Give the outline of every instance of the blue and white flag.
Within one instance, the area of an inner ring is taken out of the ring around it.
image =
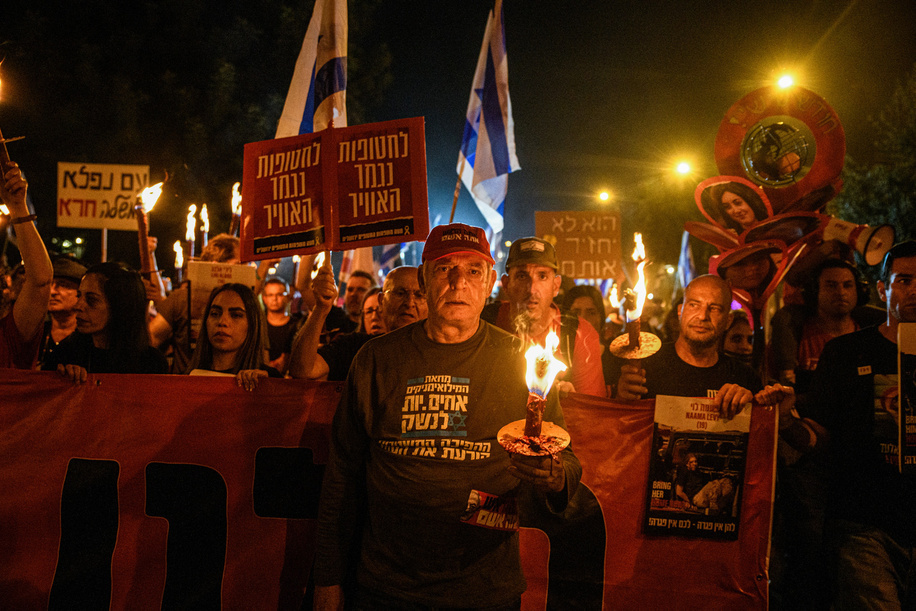
[[[508,184],[508,173],[520,169],[515,149],[514,130],[508,84],[508,68],[501,0],[496,0],[495,6],[488,19],[484,38],[472,86],[457,169],[460,179],[470,192],[478,208],[494,234],[502,232],[504,224],[503,217]]]
[[[315,132],[325,129],[333,118],[335,127],[346,127],[347,34],[348,28],[347,0],[316,0],[312,17],[297,60],[288,94],[275,136],[277,138]]]
[[[680,252],[677,271],[677,283],[681,288],[685,288],[693,280],[696,275],[695,263],[689,241],[690,234],[685,230],[682,235],[681,251]]]
[[[378,270],[381,275],[387,275],[387,273],[393,269],[394,265],[401,256],[404,245],[403,243],[397,243],[393,244],[387,244],[382,247],[378,262],[377,261]]]

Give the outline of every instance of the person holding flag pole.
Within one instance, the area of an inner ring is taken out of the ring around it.
[[[346,100],[348,25],[347,0],[317,0],[313,10],[313,14],[298,57],[283,111],[279,120],[275,138],[279,138],[321,131],[330,127],[347,127]],[[366,268],[365,260],[369,261],[368,272],[373,272],[371,248],[367,248],[368,252],[345,251],[343,264],[339,281],[344,284],[353,270]]]
[[[449,223],[453,221],[461,184],[466,186],[488,226],[487,237],[497,251],[504,224],[503,215],[508,186],[508,174],[520,168],[515,149],[514,129],[508,83],[508,68],[503,17],[502,0],[497,0],[487,22],[484,38],[472,85],[457,169],[458,177]]]

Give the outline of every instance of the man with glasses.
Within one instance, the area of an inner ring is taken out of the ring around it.
[[[311,285],[316,304],[294,341],[290,370],[291,377],[318,380],[342,381],[346,379],[350,364],[358,351],[373,336],[362,331],[339,336],[324,346],[320,346],[320,333],[325,320],[338,294],[332,268],[326,263],[318,272]],[[427,305],[424,292],[420,289],[416,267],[402,266],[391,271],[386,278],[378,300],[378,306],[387,331],[392,331],[414,322],[425,319],[427,315]]]

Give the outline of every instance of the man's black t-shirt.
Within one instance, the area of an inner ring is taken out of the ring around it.
[[[697,367],[684,362],[677,354],[674,343],[663,344],[657,353],[644,359],[640,363],[646,374],[648,392],[644,398],[653,398],[659,395],[694,397],[711,397],[726,383],[736,384],[747,389],[756,394],[763,387],[760,379],[751,367],[725,355],[720,355],[716,364],[710,367]],[[620,374],[620,366],[627,362],[615,357],[616,365],[611,369],[614,377],[612,382],[616,387]]]

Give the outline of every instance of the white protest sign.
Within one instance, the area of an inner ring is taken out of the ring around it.
[[[137,194],[149,185],[149,165],[125,165],[58,162],[57,227],[72,227],[137,231],[137,224],[134,207],[137,202]]]

